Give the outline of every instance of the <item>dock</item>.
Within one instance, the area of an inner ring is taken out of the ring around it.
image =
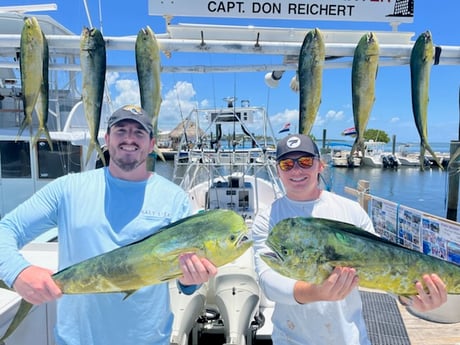
[[[460,323],[450,323],[452,324],[431,322],[412,315],[403,305],[397,304],[410,340],[410,345],[460,345]]]

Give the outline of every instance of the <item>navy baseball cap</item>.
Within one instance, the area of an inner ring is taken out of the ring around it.
[[[289,153],[296,152],[305,153],[312,156],[320,157],[319,149],[310,136],[305,135],[301,134],[294,134],[287,136],[278,142],[276,152],[276,160],[280,160],[284,156]]]

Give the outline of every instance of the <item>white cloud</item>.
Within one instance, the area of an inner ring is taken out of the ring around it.
[[[326,114],[326,119],[329,120],[335,121],[338,120],[343,120],[344,116],[344,112],[340,110],[341,111],[329,110]]]
[[[390,123],[396,123],[400,121],[400,118],[398,117],[394,117],[390,119]]]

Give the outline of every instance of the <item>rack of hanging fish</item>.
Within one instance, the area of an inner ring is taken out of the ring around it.
[[[364,135],[376,96],[375,90],[380,54],[377,33],[369,32],[362,36],[354,49],[351,71],[352,99],[353,116],[356,133],[355,139],[348,158],[352,160],[356,152],[365,155]],[[303,134],[309,134],[313,125],[321,103],[322,73],[325,60],[325,46],[323,36],[319,29],[315,29],[308,32],[301,47],[298,66],[297,81],[291,84],[291,88],[300,92],[299,101],[299,132]],[[420,170],[424,169],[425,150],[429,151],[439,168],[443,168],[438,158],[428,142],[428,92],[431,68],[433,64],[439,63],[439,56],[442,48],[434,46],[430,30],[419,35],[411,50],[409,63],[410,67],[412,108],[415,124],[420,137]],[[460,157],[460,150],[452,156],[449,164]],[[351,161],[348,165],[353,166]]]
[[[412,108],[416,127],[420,136],[420,159],[425,158],[425,150],[429,151],[440,166],[439,160],[428,143],[427,126],[428,89],[432,64],[460,65],[460,47],[435,45],[429,30],[419,35],[415,43],[409,41],[410,33],[386,32],[346,32],[311,29],[239,27],[196,25],[168,25],[166,34],[154,34],[150,28],[141,29],[137,37],[105,37],[96,29],[84,29],[80,38],[73,35],[49,35],[48,40],[50,46],[72,54],[80,44],[80,65],[52,64],[49,68],[83,72],[83,98],[85,102],[85,112],[92,134],[90,154],[95,148],[100,153],[100,146],[95,135],[100,119],[101,90],[106,71],[130,71],[133,66],[106,66],[105,61],[105,50],[136,50],[136,70],[138,74],[142,107],[152,116],[152,122],[156,131],[159,108],[161,104],[160,83],[160,73],[207,73],[276,71],[280,73],[290,70],[297,71],[297,77],[290,87],[299,92],[299,132],[309,135],[321,102],[322,72],[325,68],[351,68],[353,115],[357,134],[351,152],[365,152],[363,137],[374,104],[377,70],[379,66],[409,65],[411,74]],[[268,55],[278,55],[283,57],[283,64],[246,64],[242,58],[234,65],[221,66],[197,65],[182,66],[175,64],[160,66],[160,48],[165,56],[173,60],[175,52]],[[26,66],[33,64],[26,59],[46,60],[46,39],[43,34],[36,33],[40,53],[31,49],[28,57],[25,38],[21,34],[21,74],[27,75]],[[43,96],[38,99],[38,94],[46,92],[46,86],[38,88],[36,87],[25,96],[25,118],[19,133],[29,125],[32,109],[36,106],[44,109]],[[18,38],[13,35],[0,35],[0,48],[4,55],[17,45]],[[42,63],[39,68],[31,68],[31,74],[42,71],[40,86],[45,84],[47,63]],[[46,111],[36,111],[43,120],[36,136],[46,132]],[[450,164],[460,157],[459,151],[450,158]],[[26,23],[24,31],[33,31]],[[339,59],[352,57],[351,61],[344,61]],[[25,80],[24,85],[26,89],[29,81]],[[421,160],[420,168],[425,167]]]
[[[49,96],[49,85],[48,81],[49,67],[49,50],[48,41],[41,29],[38,20],[34,17],[27,17],[24,21],[20,39],[20,72],[22,88],[24,114],[24,118],[19,129],[18,138],[22,134],[25,128],[29,127],[32,136],[32,118],[34,110],[38,118],[39,126],[34,138],[34,145],[40,139],[41,135],[45,135],[51,149],[53,148],[51,138],[47,127]],[[97,28],[84,28],[81,33],[80,42],[80,66],[82,74],[82,99],[85,116],[89,131],[89,145],[85,164],[87,165],[93,151],[96,150],[102,162],[106,165],[105,158],[98,137],[100,126],[107,67],[106,58],[106,44],[101,32]],[[136,66],[139,83],[139,89],[142,108],[150,115],[155,134],[157,130],[157,120],[161,104],[160,81],[160,58],[159,47],[154,34],[148,26],[139,31],[135,44]]]

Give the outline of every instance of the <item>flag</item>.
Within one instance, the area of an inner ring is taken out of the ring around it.
[[[290,124],[291,126],[290,122],[287,122],[279,132],[280,133],[288,132],[290,129]]]
[[[344,130],[343,129],[342,135],[347,136],[355,135],[357,134],[356,131],[355,127],[350,127],[352,128],[348,128]]]

